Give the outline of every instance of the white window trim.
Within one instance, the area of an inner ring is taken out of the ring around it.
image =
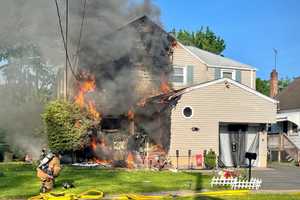
[[[176,82],[172,82],[174,86],[182,86],[187,84],[187,67],[185,66],[173,65],[173,68],[182,68],[183,70],[183,82],[181,83]]]
[[[191,119],[193,117],[194,113],[194,111],[192,107],[190,106],[184,106],[182,109],[182,116],[187,119]],[[186,108],[190,108],[192,111],[192,115],[189,117],[185,116],[184,113],[184,109]]]
[[[226,69],[221,69],[221,78],[224,78],[223,75],[224,72],[227,72],[232,73],[232,80],[236,80],[236,70]]]

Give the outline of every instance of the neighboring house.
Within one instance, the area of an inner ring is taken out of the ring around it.
[[[275,123],[277,107],[277,101],[260,93],[255,90],[255,86],[256,72],[255,68],[221,56],[213,54],[195,47],[185,46],[178,42],[177,46],[174,51],[173,58],[174,72],[172,80],[175,88],[180,89],[173,97],[177,96],[181,97],[176,106],[172,111],[171,122],[171,141],[169,155],[174,158],[176,157],[176,150],[179,150],[179,155],[187,157],[190,149],[193,156],[211,148],[219,156],[220,166],[245,166],[247,162],[244,156],[247,151],[258,153],[258,159],[255,163],[256,166],[262,167],[266,167],[267,157],[267,137],[266,128],[268,124]],[[187,165],[187,159],[183,158],[180,162],[182,167]]]
[[[279,130],[287,134],[294,143],[300,148],[300,134],[299,136],[300,130],[300,77],[294,80],[291,84],[280,93],[279,94],[276,98],[279,102],[279,107],[277,117],[277,121],[279,126]]]
[[[221,56],[200,49],[195,47],[189,46],[185,46],[178,42],[173,54],[173,65],[174,71],[173,80],[173,84],[175,88],[180,88],[213,80],[223,78],[229,78],[249,87],[255,90],[256,86],[256,69],[249,65],[243,64],[234,60]]]

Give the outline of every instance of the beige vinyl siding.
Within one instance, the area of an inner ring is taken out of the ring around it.
[[[173,58],[173,65],[178,66],[186,67],[190,65],[194,66],[193,79],[193,84],[197,84],[202,83],[207,81],[207,68],[205,64],[201,63],[198,59],[193,56],[182,47],[180,45],[176,45],[178,46],[174,49]],[[174,85],[175,88],[178,89],[182,87],[184,87],[187,85],[177,86]]]
[[[276,110],[276,104],[256,95],[234,85],[230,85],[230,89],[226,87],[224,82],[222,82],[192,91],[183,95],[174,109],[173,108],[171,119],[171,136],[170,155],[174,157],[176,149],[180,150],[182,156],[186,156],[189,149],[191,149],[193,155],[206,150],[212,149],[218,153],[219,149],[219,122],[248,123],[271,123],[275,122]],[[185,106],[189,106],[193,108],[193,117],[190,119],[183,118],[182,111]],[[198,127],[200,131],[196,132],[191,131],[193,127]]]
[[[256,72],[248,71],[242,70],[244,71],[241,71],[242,80],[242,84],[249,86],[247,87],[255,88],[253,83],[251,83],[251,75]],[[254,77],[252,81],[254,82]]]
[[[193,65],[194,67],[194,77],[193,75],[194,83],[192,84],[197,84],[209,81],[215,80],[215,68],[213,67],[207,67],[207,65],[203,63],[180,45],[179,45],[174,49],[173,60],[173,65],[175,65],[183,67],[187,67],[189,65]],[[242,84],[246,85],[251,88],[255,89],[255,85],[256,71],[246,70],[241,70],[242,81],[241,79]],[[187,86],[185,85],[174,85],[174,88],[177,89]],[[252,84],[251,83],[251,74],[253,75]]]
[[[254,89],[257,87],[255,87],[256,71],[245,70],[241,70],[241,83],[245,85]],[[213,67],[208,67],[208,81],[215,80],[215,68]],[[253,75],[253,80],[252,78],[253,83],[251,85],[251,74]]]
[[[215,68],[209,67],[208,68],[208,81],[216,80],[215,79]]]

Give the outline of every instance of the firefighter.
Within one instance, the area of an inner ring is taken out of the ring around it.
[[[47,153],[47,152],[46,148],[43,148],[40,156],[40,161],[44,160],[42,159],[46,157]]]
[[[59,174],[61,170],[60,161],[60,156],[58,152],[49,152],[41,161],[37,169],[37,175],[39,179],[40,177],[41,183],[41,192],[47,192],[52,190],[53,188],[55,179]]]

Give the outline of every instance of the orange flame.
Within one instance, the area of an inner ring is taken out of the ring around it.
[[[91,147],[93,151],[96,151],[97,147],[97,139],[93,137],[91,141]]]
[[[88,104],[88,111],[93,119],[97,121],[100,119],[100,114],[101,113],[97,112],[95,104],[93,101],[89,101]]]
[[[129,152],[127,158],[127,168],[132,169],[134,168],[134,158],[132,152]]]
[[[104,160],[96,158],[94,158],[93,162],[97,163],[98,164],[110,164],[113,162],[110,160]]]
[[[135,113],[131,110],[133,109],[129,109],[128,113],[127,114],[129,120],[133,120],[135,115]]]
[[[92,100],[88,100],[86,103],[85,96],[86,94],[95,90],[96,86],[95,77],[92,75],[86,75],[85,73],[86,80],[82,82],[79,83],[79,90],[77,96],[75,96],[75,103],[81,108],[82,108],[86,107],[92,119],[96,121],[99,121],[101,116],[100,117],[100,113],[96,110],[96,106],[94,101]]]
[[[84,98],[86,94],[87,93],[95,90],[96,86],[95,82],[95,78],[96,77],[92,76],[87,80],[85,81],[80,83],[79,86],[79,90],[78,94],[75,98],[75,103],[77,104],[82,108],[84,107],[85,103],[85,98]]]
[[[161,92],[163,92],[165,94],[169,93],[171,90],[171,89],[168,82],[167,78],[165,74],[162,74],[161,77],[161,81],[160,88]]]
[[[92,137],[91,141],[90,146],[94,153],[95,151],[96,153],[97,148],[102,148],[106,146],[105,140],[103,139],[99,140],[95,137]],[[99,164],[111,164],[112,162],[112,160],[104,160],[98,157],[94,157],[90,162],[91,162]]]

